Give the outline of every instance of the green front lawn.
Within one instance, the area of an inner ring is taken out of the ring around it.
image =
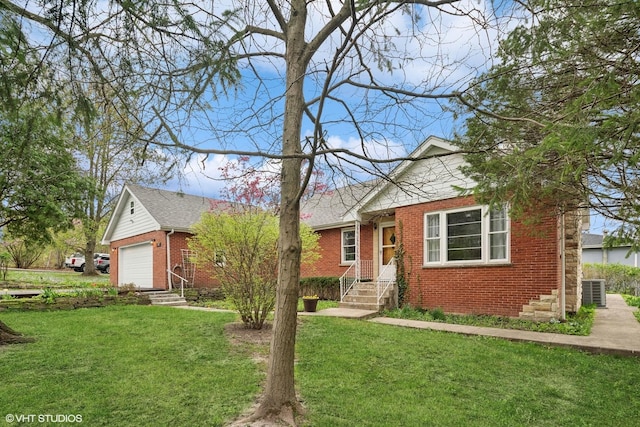
[[[6,281],[0,280],[0,289],[8,288],[13,289],[41,289],[49,287],[52,288],[72,288],[95,287],[105,287],[110,286],[108,274],[103,274],[99,273],[95,276],[85,276],[81,273],[72,271],[72,269],[47,271],[43,270],[22,270],[12,269],[7,271]]]
[[[157,425],[188,426],[221,425],[225,420],[235,417],[252,403],[263,376],[249,357],[232,348],[223,334],[224,325],[236,319],[233,313],[207,313],[163,307],[115,306],[114,307],[38,313],[28,312],[1,313],[0,319],[15,329],[38,340],[33,344],[0,348],[0,403],[4,414],[0,414],[0,421],[7,414],[81,414],[84,426],[148,426]]]
[[[306,426],[550,426],[569,425],[618,426],[634,424],[640,417],[640,364],[639,359],[587,354],[578,351],[425,330],[416,330],[353,320],[313,316],[299,319],[296,373],[300,393],[308,412]],[[164,307],[123,306],[60,312],[0,313],[0,319],[15,329],[38,339],[32,344],[0,348],[0,403],[5,414],[82,414],[84,425],[222,425],[250,407],[259,392],[265,365],[254,361],[255,353],[265,349],[232,346],[223,333],[224,325],[237,319],[233,313],[191,311]]]

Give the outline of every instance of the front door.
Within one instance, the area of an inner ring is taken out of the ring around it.
[[[379,267],[380,275],[380,279],[387,280],[394,280],[396,272],[395,265],[396,264],[387,266],[395,255],[396,241],[395,226],[395,224],[381,225],[380,230],[380,262]]]

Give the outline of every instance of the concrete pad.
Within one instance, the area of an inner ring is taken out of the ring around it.
[[[379,317],[369,320],[377,323],[471,335],[486,336],[522,342],[531,342],[540,344],[575,348],[594,353],[614,354],[630,356],[640,356],[640,324],[633,314],[636,308],[627,306],[620,294],[608,294],[607,299],[607,308],[597,309],[592,331],[589,336],[579,336],[560,334],[461,325],[391,318]]]
[[[377,311],[364,310],[358,309],[334,308],[327,308],[329,309],[320,310],[316,312],[309,312],[299,311],[297,314],[301,316],[317,316],[338,317],[356,319],[366,319],[378,315]],[[234,310],[210,308],[194,306],[174,306],[177,308],[200,311],[219,312],[238,312]]]
[[[321,316],[336,317],[356,319],[365,319],[373,317],[379,314],[377,311],[360,309],[340,308],[329,308],[313,312],[298,312],[298,315],[307,316]]]

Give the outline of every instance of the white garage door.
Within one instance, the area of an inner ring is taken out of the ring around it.
[[[118,261],[119,265],[119,283],[124,285],[131,284],[141,288],[153,288],[153,247],[148,243],[133,246],[120,248],[120,252]]]

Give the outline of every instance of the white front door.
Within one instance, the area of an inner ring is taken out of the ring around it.
[[[396,242],[395,225],[393,224],[381,224],[380,228],[379,239],[380,254],[379,263],[379,279],[386,280],[395,280],[396,272],[395,264],[391,265],[388,265],[395,255]]]

